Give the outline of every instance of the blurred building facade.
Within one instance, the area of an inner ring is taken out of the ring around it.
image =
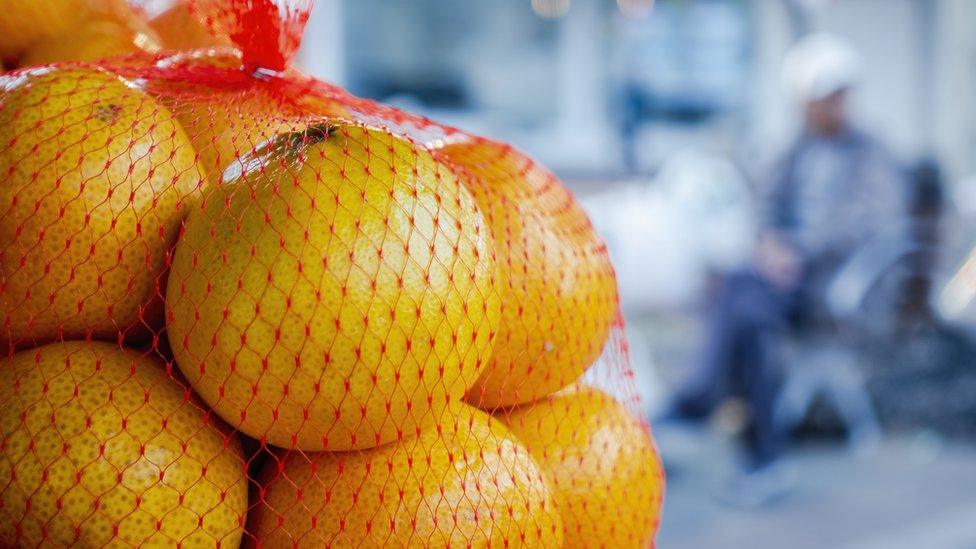
[[[936,157],[954,181],[976,170],[976,114],[970,100],[976,89],[976,3],[966,0],[509,0],[469,3],[434,0],[317,0],[300,61],[310,72],[348,87],[353,92],[401,105],[520,145],[562,173],[583,178],[627,171],[654,172],[674,153],[690,148],[733,157],[756,167],[786,145],[796,126],[795,112],[781,85],[779,67],[790,44],[805,30],[827,30],[847,38],[862,51],[866,71],[855,101],[856,114],[904,158]]]

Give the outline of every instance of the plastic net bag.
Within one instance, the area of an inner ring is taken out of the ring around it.
[[[0,546],[441,547],[644,547],[652,545],[663,491],[662,472],[630,373],[613,272],[604,246],[571,193],[547,170],[511,147],[360,98],[289,68],[312,2],[256,0],[203,0],[175,6],[154,18],[124,3],[105,0],[63,0],[46,5],[14,0],[1,20],[0,56],[20,68],[0,78],[0,320]],[[80,46],[66,50],[49,47],[77,25]]]

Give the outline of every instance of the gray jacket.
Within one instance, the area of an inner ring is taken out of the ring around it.
[[[765,225],[785,233],[792,239],[802,255],[809,260],[824,256],[839,258],[847,256],[873,237],[904,222],[907,211],[905,204],[907,190],[903,173],[882,145],[866,134],[856,130],[850,130],[831,139],[803,133],[778,163],[774,171],[765,208]]]

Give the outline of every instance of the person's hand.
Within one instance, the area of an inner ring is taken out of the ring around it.
[[[801,259],[796,249],[791,245],[786,237],[777,231],[765,231],[759,235],[756,251],[756,262],[758,274],[782,290],[789,290],[795,288],[799,282],[801,274]]]

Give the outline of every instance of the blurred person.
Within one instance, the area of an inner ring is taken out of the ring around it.
[[[671,413],[684,417],[706,417],[729,393],[739,395],[748,403],[749,413],[744,440],[746,459],[743,473],[730,486],[728,495],[732,502],[757,507],[782,494],[788,486],[779,464],[784,448],[784,434],[778,431],[774,417],[778,375],[773,358],[779,340],[789,331],[834,330],[824,300],[826,289],[837,269],[863,244],[904,217],[902,173],[878,141],[852,124],[848,111],[848,97],[859,76],[859,59],[855,51],[842,40],[828,35],[814,34],[798,42],[788,54],[783,67],[784,82],[803,107],[803,127],[797,138],[775,165],[763,206],[764,214],[753,263],[749,268],[722,276],[706,324],[706,339],[697,368],[677,393]]]

